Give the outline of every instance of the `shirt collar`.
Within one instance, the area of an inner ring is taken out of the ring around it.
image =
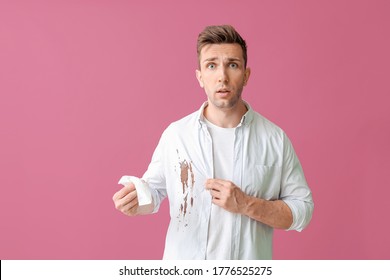
[[[237,127],[239,127],[243,125],[249,125],[253,119],[253,116],[254,112],[251,107],[247,102],[243,100],[244,103],[247,108],[247,112],[243,115],[239,124]],[[205,118],[203,113],[205,108],[208,104],[208,101],[205,101],[200,108],[198,112],[198,116],[199,126],[202,127],[202,126],[207,127],[207,125],[205,121]]]

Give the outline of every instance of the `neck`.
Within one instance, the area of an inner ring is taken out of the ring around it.
[[[232,128],[237,127],[241,120],[243,116],[247,111],[247,108],[242,100],[241,100],[231,108],[219,108],[215,106],[210,102],[208,104],[204,109],[204,115],[208,121],[220,127],[227,128]]]

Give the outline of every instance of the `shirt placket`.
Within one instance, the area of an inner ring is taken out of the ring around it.
[[[202,234],[201,241],[201,252],[204,260],[206,257],[207,246],[208,234],[208,230],[210,218],[211,210],[211,203],[212,205],[211,195],[208,195],[208,190],[203,199],[202,208],[200,212],[202,216],[202,225],[203,229],[199,232]],[[206,157],[205,161],[206,169],[206,178],[214,178],[214,162],[213,158],[212,139],[210,134],[205,124],[203,124],[201,130],[202,135],[200,144],[203,150],[204,148],[204,153]]]
[[[242,187],[242,175],[243,169],[242,171],[243,161],[243,130],[244,126],[241,124],[236,128],[235,135],[234,147],[233,172],[233,181],[238,187]],[[234,226],[232,234],[232,252],[231,259],[238,259],[239,257],[240,238],[241,224],[241,215],[235,215]]]

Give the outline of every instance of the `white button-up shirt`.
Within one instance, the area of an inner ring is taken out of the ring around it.
[[[207,102],[202,105],[199,111],[193,113],[182,119],[173,123],[164,131],[143,179],[150,187],[155,208],[153,212],[157,212],[163,199],[168,196],[171,217],[165,243],[164,259],[205,259],[209,228],[213,228],[209,223],[212,200],[210,193],[206,190],[204,185],[207,179],[214,178],[212,140],[202,113]],[[305,228],[311,219],[314,206],[311,193],[304,176],[301,165],[286,134],[277,126],[256,112],[246,103],[248,110],[235,130],[233,183],[238,186],[248,195],[269,200],[283,200],[292,210],[293,222],[289,230],[295,230],[300,231]],[[253,219],[243,215],[235,214],[233,227],[224,229],[231,231],[232,241],[231,259],[272,259],[272,246],[273,228]]]

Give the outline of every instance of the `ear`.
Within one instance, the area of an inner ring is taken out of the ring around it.
[[[196,72],[196,77],[198,81],[201,88],[204,88],[204,84],[202,80],[202,78],[201,71],[197,69]]]
[[[248,82],[251,72],[251,69],[250,68],[246,68],[245,70],[244,79],[244,86],[246,86]]]

